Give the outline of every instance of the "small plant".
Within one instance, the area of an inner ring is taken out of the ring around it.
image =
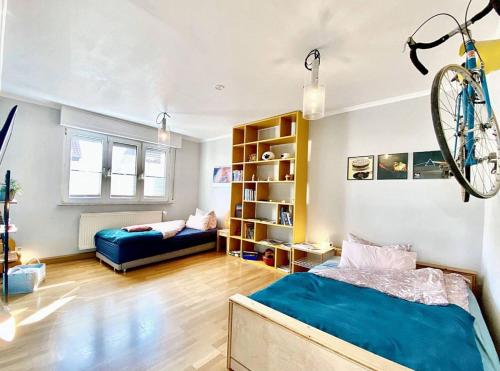
[[[21,186],[16,180],[12,179],[10,183],[10,195],[11,199],[13,198],[15,194],[21,194],[22,187]],[[1,197],[3,200],[6,191],[6,187],[5,183],[2,183],[0,187],[0,195],[3,197]]]

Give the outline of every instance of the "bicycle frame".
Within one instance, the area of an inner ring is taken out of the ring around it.
[[[461,100],[458,103],[458,111],[456,115],[456,133],[460,132],[461,117],[463,117],[464,123],[464,128],[467,128],[466,133],[465,150],[466,156],[464,166],[471,166],[479,164],[475,154],[475,139],[474,130],[475,126],[474,109],[474,105],[473,88],[469,84],[459,95]],[[492,120],[493,111],[491,105],[488,89],[486,77],[483,66],[478,67],[475,48],[474,41],[469,38],[467,34],[463,34],[466,38],[465,50],[466,52],[466,60],[465,67],[473,74],[479,73],[479,81],[482,88],[483,96],[487,111],[489,120]],[[455,155],[456,157],[458,136],[455,141]],[[463,112],[463,116],[460,116],[461,112]]]

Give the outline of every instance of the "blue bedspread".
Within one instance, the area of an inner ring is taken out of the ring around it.
[[[308,273],[298,273],[286,276],[268,287],[251,295],[252,299],[328,333],[379,355],[416,370],[483,370],[480,354],[476,344],[473,326],[474,318],[460,307],[454,305],[442,306],[432,306],[410,302],[384,294],[373,289],[357,287],[353,285]]]

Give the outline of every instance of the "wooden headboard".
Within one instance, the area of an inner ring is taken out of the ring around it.
[[[474,295],[478,296],[477,272],[470,270],[458,268],[450,267],[442,265],[430,263],[421,262],[417,262],[417,269],[422,268],[433,268],[442,270],[445,273],[456,273],[462,275],[469,285]]]

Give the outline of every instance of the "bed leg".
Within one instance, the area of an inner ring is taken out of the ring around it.
[[[123,270],[123,274],[126,275],[126,271],[128,270],[124,269]]]
[[[103,260],[99,259],[100,265],[102,265],[102,261]]]

